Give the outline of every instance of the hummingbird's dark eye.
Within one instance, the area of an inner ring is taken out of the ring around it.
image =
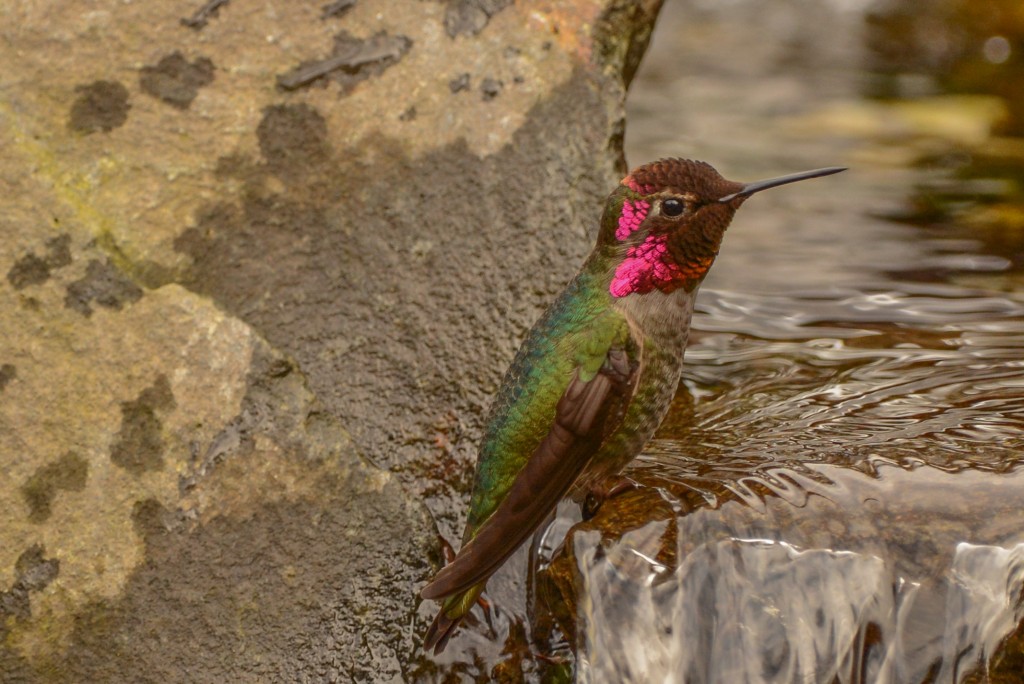
[[[683,201],[675,198],[669,198],[662,201],[661,210],[664,215],[671,217],[676,217],[681,215],[685,209],[685,205]]]

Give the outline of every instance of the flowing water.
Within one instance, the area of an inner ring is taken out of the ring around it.
[[[765,192],[743,206],[727,235],[721,256],[700,294],[685,378],[675,409],[656,439],[627,473],[643,486],[606,503],[595,519],[575,525],[538,577],[542,589],[576,609],[557,623],[575,649],[577,679],[598,682],[907,682],[1024,681],[1021,630],[1024,606],[1024,191],[1024,117],[1024,16],[1016,2],[668,1],[650,53],[631,94],[627,151],[631,164],[662,156],[691,156],[709,161],[729,178],[747,180],[827,165],[849,165],[848,173]]]
[[[666,155],[705,159],[731,179],[746,181],[823,166],[847,165],[849,172],[760,193],[742,207],[725,239],[721,255],[699,295],[684,380],[673,411],[654,441],[626,472],[641,486],[605,502],[595,518],[582,522],[571,505],[534,547],[528,586],[521,587],[525,552],[491,581],[492,610],[465,628],[448,661],[463,679],[576,679],[595,682],[1024,682],[1024,175],[1024,93],[1024,20],[1019,1],[667,0],[649,53],[630,93],[626,154],[633,165]],[[501,597],[529,598],[523,611]]]

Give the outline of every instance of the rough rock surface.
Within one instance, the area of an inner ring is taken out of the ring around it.
[[[292,2],[218,3],[184,17],[181,4],[97,2],[82,10],[56,11],[51,2],[19,2],[0,31],[0,189],[3,235],[0,258],[0,672],[2,681],[395,681],[446,674],[417,664],[426,613],[415,604],[415,590],[439,561],[432,511],[443,533],[453,533],[486,402],[522,333],[584,255],[605,191],[621,169],[622,95],[648,37],[660,1],[442,2],[359,0],[338,13]]]

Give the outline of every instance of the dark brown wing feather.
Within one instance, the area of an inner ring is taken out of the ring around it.
[[[552,427],[511,486],[506,497],[469,543],[460,550],[453,562],[446,566],[420,593],[424,599],[440,599],[467,589],[489,577],[543,521],[552,508],[564,497],[608,434],[620,423],[634,387],[639,361],[631,361],[625,349],[612,347],[601,370],[589,381],[580,380],[577,372],[560,399]]]
[[[440,654],[445,648],[448,642],[454,633],[456,628],[462,620],[461,616],[457,618],[451,618],[446,615],[444,610],[440,609],[430,627],[424,639],[424,649],[427,651],[433,651],[435,655]]]

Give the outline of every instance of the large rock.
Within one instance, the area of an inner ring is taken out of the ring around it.
[[[186,18],[175,4],[99,2],[81,11],[41,2],[20,3],[1,40],[0,158],[4,239],[0,252],[0,432],[4,451],[0,464],[0,678],[4,681],[382,681],[445,676],[446,668],[424,667],[416,649],[427,612],[417,607],[414,592],[438,562],[434,529],[422,497],[447,535],[455,535],[484,407],[521,335],[585,254],[605,191],[621,170],[622,97],[650,32],[660,0],[358,2],[320,6],[291,3],[212,3]]]

